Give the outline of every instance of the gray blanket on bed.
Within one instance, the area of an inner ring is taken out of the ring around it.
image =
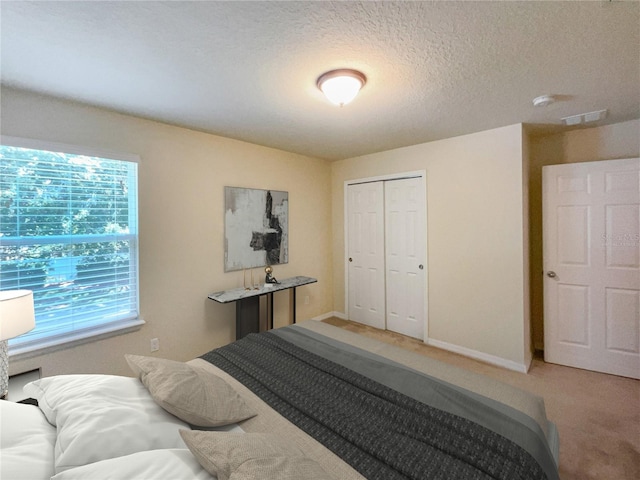
[[[279,413],[332,451],[368,479],[549,479],[558,477],[542,468],[532,455],[516,443],[468,419],[428,405],[296,345],[271,332],[250,335],[239,341],[204,354],[203,358],[234,376]]]

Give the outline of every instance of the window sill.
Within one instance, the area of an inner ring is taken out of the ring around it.
[[[121,322],[114,324],[97,327],[83,331],[69,333],[61,336],[41,340],[34,344],[9,347],[9,355],[10,361],[18,361],[59,351],[87,343],[93,342],[120,335],[137,331],[145,324],[144,319],[138,318]]]

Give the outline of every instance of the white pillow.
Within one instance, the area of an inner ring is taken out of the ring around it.
[[[162,449],[135,453],[130,455],[102,461],[64,471],[54,476],[50,480],[156,480],[210,480],[214,478],[205,470],[201,466],[188,449]]]
[[[55,468],[56,474],[70,468],[146,450],[180,448],[184,447],[178,429],[190,427],[157,405],[144,386],[135,378],[105,375],[65,375],[53,377],[47,377],[28,384],[23,388],[26,394],[38,400],[39,406],[51,424],[57,426],[58,434],[55,447]]]

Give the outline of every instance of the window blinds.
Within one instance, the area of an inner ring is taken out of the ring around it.
[[[36,315],[36,328],[30,332],[10,341],[11,346],[50,344],[52,339],[60,339],[138,318],[138,261],[137,162],[3,145],[0,149],[0,290],[26,289],[33,290]]]

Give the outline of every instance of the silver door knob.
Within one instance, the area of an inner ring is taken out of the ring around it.
[[[555,272],[553,271],[548,271],[547,274],[547,276],[551,278],[555,278],[557,276]]]

